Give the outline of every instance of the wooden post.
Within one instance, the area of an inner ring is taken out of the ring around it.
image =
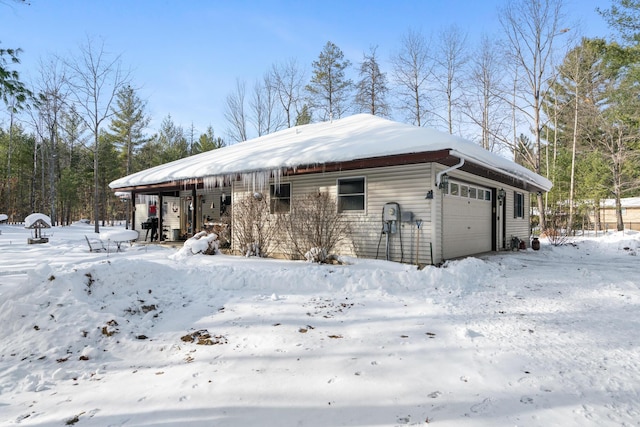
[[[196,184],[194,183],[192,187],[192,230],[192,234],[191,236],[195,235],[197,228],[197,218],[199,214],[198,211],[198,206],[196,195]]]

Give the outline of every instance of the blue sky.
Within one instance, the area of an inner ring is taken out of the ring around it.
[[[246,80],[248,88],[275,63],[294,58],[308,70],[328,40],[334,42],[355,66],[371,46],[376,46],[384,71],[390,56],[399,48],[402,35],[410,29],[419,30],[428,35],[452,25],[467,31],[469,44],[473,45],[482,33],[499,34],[497,10],[507,0],[342,0],[306,1],[104,0],[29,0],[30,6],[18,5],[6,0],[0,2],[0,47],[23,48],[19,71],[26,81],[37,79],[39,61],[52,55],[73,56],[88,37],[104,39],[106,51],[122,55],[122,66],[131,69],[133,82],[140,96],[148,102],[148,114],[152,117],[149,133],[155,131],[164,117],[170,114],[176,124],[188,128],[193,123],[198,132],[204,132],[210,124],[218,136],[225,138],[227,125],[224,119],[225,98],[233,89],[236,79]],[[568,0],[569,19],[573,35],[606,36],[611,32],[594,9],[609,7],[609,0]],[[352,79],[358,77],[354,69]]]

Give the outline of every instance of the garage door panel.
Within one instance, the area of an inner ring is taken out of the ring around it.
[[[443,257],[447,259],[490,251],[492,247],[491,229],[491,201],[474,199],[463,197],[446,195],[443,204]]]

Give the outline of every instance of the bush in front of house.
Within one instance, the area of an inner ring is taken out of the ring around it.
[[[349,224],[338,212],[335,198],[327,193],[319,192],[305,195],[296,199],[291,208],[291,212],[282,218],[282,226],[291,244],[293,257],[321,263],[326,262],[337,245],[351,235]]]
[[[245,256],[257,256],[264,257],[268,256],[274,244],[277,231],[276,219],[270,217],[270,211],[268,199],[261,197],[256,197],[250,193],[246,195],[238,197],[233,206],[233,231],[234,237]]]
[[[219,240],[217,234],[204,231],[202,231],[197,233],[192,237],[186,240],[182,248],[177,252],[177,256],[188,256],[197,254],[214,255],[219,253]]]

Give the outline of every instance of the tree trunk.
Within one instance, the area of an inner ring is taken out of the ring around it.
[[[98,168],[99,164],[98,160],[99,154],[98,146],[99,148],[99,129],[97,126],[94,130],[95,143],[94,154],[94,208],[93,206],[94,214],[94,233],[100,233],[99,223],[100,217],[99,212],[100,214],[99,206],[100,208],[99,177],[99,170]]]
[[[569,206],[569,215],[567,228],[569,233],[573,230],[574,208],[575,177],[576,148],[577,144],[578,124],[578,95],[579,95],[577,82],[576,84],[575,96],[574,123],[572,149],[571,171],[570,176],[570,183]]]

